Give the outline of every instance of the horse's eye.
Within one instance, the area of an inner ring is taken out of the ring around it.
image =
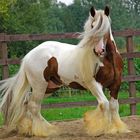
[[[91,24],[91,28],[93,28],[95,24],[95,20],[94,18]]]

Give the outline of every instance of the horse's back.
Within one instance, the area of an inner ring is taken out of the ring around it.
[[[59,54],[57,53],[62,53],[63,51],[67,51],[72,49],[76,47],[76,45],[66,44],[68,43],[63,43],[55,41],[48,41],[44,42],[39,45],[32,50],[26,55],[34,57],[32,56],[39,54],[40,57],[43,57],[43,55],[48,56],[46,55],[51,55],[56,56]]]
[[[25,69],[26,73],[31,74],[37,77],[38,79],[39,77],[44,80],[43,73],[48,64],[48,61],[53,57],[54,57],[58,60],[56,61],[60,61],[60,58],[66,56],[66,53],[68,53],[75,48],[77,47],[75,45],[65,44],[67,43],[62,43],[54,41],[46,41],[39,45],[35,48],[30,51],[24,58],[23,60],[25,64]]]

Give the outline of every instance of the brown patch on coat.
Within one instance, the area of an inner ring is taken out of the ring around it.
[[[56,84],[50,80],[48,83],[48,85],[45,93],[52,93],[59,89],[60,87],[61,86]]]
[[[69,85],[70,88],[82,90],[87,90],[85,88],[78,83],[76,82],[71,82]]]
[[[57,88],[48,88],[48,86],[45,92],[45,94],[49,94],[54,92],[60,89],[60,87],[57,87],[57,84],[56,87]]]
[[[56,58],[54,57],[53,56],[50,60],[49,58],[48,65],[45,69],[43,75],[44,73],[44,77],[45,79],[48,83],[48,85],[45,93],[47,94],[48,93],[52,93],[59,89],[61,87],[62,83],[62,82],[59,75],[58,74],[58,63]],[[71,88],[75,89],[84,90],[86,89],[79,84],[80,83],[75,82],[71,82],[68,86]],[[78,77],[75,76],[76,80]]]
[[[49,59],[48,64],[48,65],[45,69],[43,73],[45,79],[48,83],[47,90],[46,88],[46,93],[51,93],[56,90],[59,89],[62,84],[62,82],[59,75],[58,74],[58,63],[56,58],[54,57],[53,57]]]

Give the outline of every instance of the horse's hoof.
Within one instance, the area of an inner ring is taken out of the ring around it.
[[[104,111],[103,111],[99,108],[98,108],[94,111],[89,111],[85,113],[84,117],[85,127],[88,134],[94,136],[99,136],[106,133],[110,124],[109,117],[105,115]]]
[[[114,118],[116,119],[112,118],[111,122],[110,127],[107,133],[113,134],[120,133],[127,133],[131,132],[128,128],[128,126],[120,119],[122,118]]]
[[[48,123],[45,119],[41,118],[39,118],[33,117],[33,120],[30,119],[26,117],[25,117],[21,120],[23,121],[20,121],[17,128],[18,128],[18,133],[21,135],[27,136],[31,136],[46,137],[52,135],[58,135],[59,133],[59,129],[55,126]]]

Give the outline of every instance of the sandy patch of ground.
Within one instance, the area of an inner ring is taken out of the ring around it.
[[[136,116],[130,116],[132,117],[127,117],[123,118],[124,121],[129,127],[132,132],[125,134],[108,135],[104,135],[97,137],[92,137],[87,135],[84,129],[83,119],[71,121],[56,122],[51,123],[55,125],[60,129],[61,132],[60,135],[56,136],[50,136],[47,138],[30,137],[15,136],[11,136],[7,138],[3,139],[6,140],[140,140],[140,117]],[[1,128],[0,132],[0,136],[1,135],[3,131]]]

